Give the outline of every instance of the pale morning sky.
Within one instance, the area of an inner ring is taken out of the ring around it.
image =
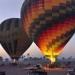
[[[4,20],[10,18],[17,18],[15,17],[19,18],[20,16],[20,12],[22,4],[24,1],[25,0],[0,0],[0,23]],[[59,56],[63,56],[62,57],[64,56],[67,57],[71,56],[75,57],[75,34],[68,43],[63,50],[63,53]],[[28,50],[24,53],[25,55],[30,52],[30,54],[32,57],[37,56],[42,56],[42,53],[41,53],[39,48],[37,47],[35,43],[33,43]],[[0,56],[3,56],[3,58],[7,58],[5,57],[9,58],[8,54],[7,54],[1,46],[0,44]]]

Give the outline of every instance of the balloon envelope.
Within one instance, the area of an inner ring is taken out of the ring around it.
[[[28,48],[31,44],[32,43],[30,39],[28,37],[26,33],[23,33],[21,26],[21,23],[19,18],[10,18],[12,19],[8,19],[1,23],[0,28],[0,42],[6,51],[12,58],[16,58],[16,59],[20,57]]]
[[[73,35],[75,31],[75,16],[74,18],[70,18],[70,20],[65,21],[55,25],[54,27],[47,28],[47,29],[42,31],[41,34],[40,33],[36,40],[35,43],[36,41],[36,43],[39,47],[44,55],[48,58],[53,62],[57,61],[54,59],[62,52],[62,48],[64,48],[64,47]]]
[[[39,34],[39,32],[43,31],[41,30],[46,28],[54,25],[52,24],[55,23],[56,23],[60,21],[64,20],[69,17],[75,15],[75,10],[74,12],[75,8],[75,0],[25,0],[25,2],[24,2],[22,7],[21,10],[21,18],[23,25],[22,23],[24,31],[26,31],[27,34],[31,37],[32,37],[33,41]]]
[[[21,17],[23,29],[27,33],[29,37],[31,37],[34,42],[35,40],[35,42],[39,47],[45,56],[49,58],[53,61],[55,61],[55,56],[58,56],[62,51],[62,49],[67,43],[74,33],[75,31],[75,22],[74,24],[75,18],[74,19],[75,15],[75,0],[26,0],[23,5],[22,8],[21,13]]]

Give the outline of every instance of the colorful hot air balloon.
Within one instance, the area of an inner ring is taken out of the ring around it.
[[[62,49],[67,43],[74,33],[75,31],[75,21],[74,23],[75,19],[75,0],[26,0],[23,5],[22,7],[21,14],[22,26],[24,31],[26,31],[26,33],[27,33],[29,37],[31,37],[34,42],[35,40],[35,42],[41,50],[43,54],[53,62],[55,62],[55,57],[59,55],[62,51]]]
[[[10,18],[12,19],[8,19],[2,22],[0,26],[0,42],[8,54],[13,58],[18,59],[28,48],[31,44],[32,43],[30,39],[28,38],[27,34],[22,32],[20,19],[18,18]]]

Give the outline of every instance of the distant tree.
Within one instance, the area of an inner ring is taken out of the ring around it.
[[[65,57],[62,57],[62,62],[66,63],[65,62]]]
[[[0,56],[0,66],[4,65],[3,64],[3,57]]]
[[[65,60],[65,57],[62,57],[63,60]]]
[[[0,56],[0,61],[3,61],[3,57]]]
[[[24,54],[23,56],[21,56],[22,61],[25,57]]]
[[[25,58],[27,56],[24,55],[23,57]]]
[[[5,62],[9,62],[9,59],[7,58],[5,58]]]
[[[71,62],[72,56],[70,56],[69,58],[68,56],[68,60],[70,60]]]
[[[28,59],[30,57],[30,53],[28,53],[27,55]]]

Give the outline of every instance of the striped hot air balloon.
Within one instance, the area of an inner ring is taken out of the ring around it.
[[[8,19],[2,22],[0,26],[0,43],[1,43],[3,47],[9,55],[13,58],[18,59],[28,48],[31,44],[32,43],[30,39],[28,37],[26,33],[23,33],[21,26],[21,22],[19,18],[10,18],[12,19]]]
[[[28,35],[28,36],[32,38],[33,42],[34,40],[35,42],[38,46],[44,55],[48,58],[53,62],[55,62],[55,58],[62,52],[62,49],[67,43],[73,35],[75,31],[75,0],[26,0],[23,4],[21,12],[21,16],[22,24],[23,31],[25,31]]]

